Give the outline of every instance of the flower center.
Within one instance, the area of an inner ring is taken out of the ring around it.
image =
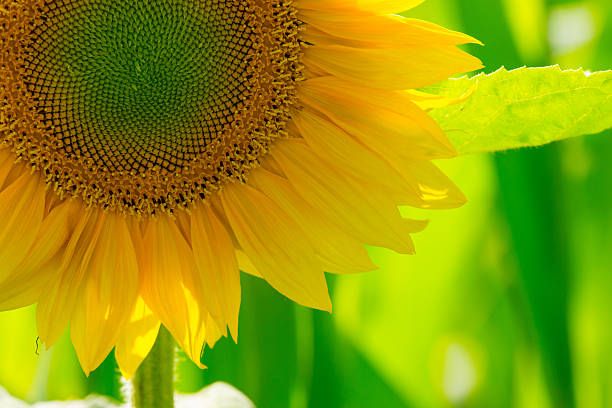
[[[146,171],[156,165],[169,171],[175,171],[203,153],[207,145],[223,131],[223,124],[231,123],[245,106],[242,97],[248,93],[246,87],[249,65],[247,61],[255,56],[255,21],[248,15],[249,7],[245,4],[221,8],[212,1],[102,1],[56,3],[45,15],[44,23],[37,26],[29,43],[26,56],[26,79],[45,121],[55,126],[64,153],[98,160],[114,171]]]
[[[242,0],[133,0],[37,0],[11,3],[9,14],[0,17],[3,32],[0,37],[3,54],[0,58],[0,96],[4,101],[0,110],[0,135],[22,158],[45,172],[47,182],[61,195],[80,196],[88,203],[135,214],[148,214],[188,207],[195,199],[204,199],[229,179],[242,180],[246,171],[256,165],[272,140],[284,134],[289,108],[295,102],[294,83],[301,79],[298,37],[299,26],[294,9],[282,1]]]

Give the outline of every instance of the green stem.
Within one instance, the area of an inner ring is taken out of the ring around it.
[[[133,379],[133,402],[135,408],[174,408],[174,369],[175,347],[173,337],[163,325],[160,328],[156,341],[152,349],[137,371]]]

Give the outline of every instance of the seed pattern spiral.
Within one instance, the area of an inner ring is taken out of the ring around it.
[[[133,214],[144,215],[187,208],[197,199],[205,199],[229,180],[243,180],[249,169],[255,166],[275,138],[285,136],[290,109],[295,103],[295,84],[302,79],[299,38],[300,24],[290,3],[282,0],[133,0],[10,0],[1,6],[8,12],[0,14],[2,54],[0,58],[0,139],[14,149],[18,157],[44,173],[46,181],[61,196],[81,197],[89,204]]]

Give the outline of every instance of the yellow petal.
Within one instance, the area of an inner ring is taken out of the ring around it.
[[[408,232],[417,232],[423,229],[427,223],[402,219],[395,204],[387,197],[372,190],[367,190],[355,179],[341,174],[332,166],[321,160],[303,143],[289,139],[276,142],[270,153],[278,162],[291,183],[302,197],[311,205],[321,211],[340,228],[360,241],[372,245],[386,247],[401,253],[414,253],[414,247]]]
[[[27,173],[20,176],[0,193],[0,241],[0,282],[6,279],[10,272],[21,263],[34,242],[42,225],[45,202],[44,186],[36,176]]]
[[[0,284],[0,310],[5,310],[23,307],[35,302],[51,276],[56,275],[59,261],[53,262],[53,258],[57,255],[64,246],[72,233],[76,223],[76,218],[83,209],[81,204],[75,201],[66,201],[54,208],[44,220],[34,243],[21,263],[11,271],[9,275]]]
[[[251,275],[260,278],[264,278],[255,267],[252,262],[243,250],[236,249],[235,253],[238,264],[240,271],[244,272]]]
[[[224,210],[242,249],[265,279],[282,294],[303,305],[324,310],[331,310],[331,304],[323,271],[315,256],[314,248],[299,225],[273,201],[260,192],[245,184],[231,184],[224,187],[220,194]]]
[[[364,88],[332,77],[322,77],[306,81],[299,88],[300,100],[313,109],[324,114],[334,123],[365,145],[385,157],[397,155],[423,159],[444,158],[456,156],[454,148],[435,121],[413,103],[406,95],[399,92]]]
[[[356,2],[357,6],[365,10],[369,10],[381,14],[397,13],[411,9],[423,3],[426,0],[343,0],[346,1]]]
[[[305,50],[303,61],[306,65],[314,65],[339,78],[365,86],[382,89],[399,90],[423,87],[441,81],[459,73],[473,71],[483,67],[480,60],[453,46],[419,46],[396,48],[373,49],[349,47],[341,45],[316,45]]]
[[[377,268],[370,259],[363,243],[356,240],[342,231],[318,211],[301,198],[286,179],[267,171],[261,167],[253,170],[249,175],[248,184],[254,186],[268,196],[294,219],[308,236],[326,272],[337,273],[359,273],[373,270]]]
[[[134,305],[130,319],[125,325],[115,347],[115,357],[122,374],[126,379],[130,379],[151,350],[156,340],[160,325],[160,321],[155,317],[153,313],[147,306],[142,298],[139,296]]]
[[[86,275],[91,257],[95,249],[99,236],[104,224],[104,214],[96,210],[85,210],[80,216],[68,242],[60,255],[53,259],[58,262],[49,266],[54,268],[55,272],[43,290],[45,295],[40,297],[37,307],[37,326],[41,340],[48,348],[57,340],[68,324],[76,303],[78,294]]]
[[[379,14],[386,14],[397,13],[408,10],[417,6],[425,0],[298,0],[297,3],[298,8],[304,8],[318,10],[349,9],[351,11],[356,7]]]
[[[340,168],[366,184],[370,184],[373,188],[390,195],[396,199],[398,203],[410,205],[418,200],[414,191],[398,171],[380,156],[360,143],[327,119],[316,114],[309,109],[303,109],[294,115],[293,122],[298,132],[304,139],[313,152],[331,164]]]
[[[214,347],[215,343],[222,337],[226,336],[226,330],[220,330],[217,323],[213,317],[209,313],[206,319],[206,327],[207,331],[206,336],[206,343],[210,348]],[[237,331],[234,338],[237,342]]]
[[[3,147],[5,148],[0,148],[0,192],[5,188],[5,182],[11,170],[16,166],[15,161],[15,156],[11,152],[9,148]]]
[[[419,208],[436,209],[450,209],[459,207],[466,203],[466,198],[456,185],[442,172],[431,162],[420,160],[400,159],[392,160],[391,164],[398,170],[414,189],[416,193],[417,202],[407,204]]]
[[[228,325],[233,337],[237,340],[238,319],[240,304],[240,280],[238,264],[235,255],[235,249],[230,236],[227,231],[208,204],[204,204],[197,208],[193,209],[191,213],[191,240],[197,268],[202,281],[202,288],[208,292],[209,306],[209,312],[222,328]]]
[[[351,174],[374,191],[386,194],[398,204],[430,209],[453,208],[459,207],[465,203],[465,198],[459,189],[434,165],[427,161],[389,156],[384,159],[349,136],[336,126],[320,116],[312,113],[307,108],[295,114],[293,122],[300,133],[314,152]]]
[[[457,97],[450,97],[432,94],[427,93],[415,90],[409,90],[405,91],[406,95],[422,109],[427,110],[444,107],[460,103],[468,99],[475,91],[477,89],[478,83],[476,83],[461,95]]]
[[[379,16],[364,12],[334,13],[306,9],[299,12],[300,19],[308,24],[303,35],[305,40],[317,46],[322,45],[347,45],[352,43],[363,48],[403,47],[449,45],[455,45],[480,42],[465,34],[447,29],[425,21],[397,16]],[[327,34],[327,38],[316,32],[316,40],[311,38],[310,33],[313,27]]]
[[[134,248],[125,218],[120,215],[109,213],[103,217],[103,224],[89,263],[83,283],[78,292],[78,297],[70,322],[71,339],[84,372],[88,374],[102,363],[116,343],[125,324],[129,318],[138,294],[138,264]]]
[[[141,274],[141,294],[147,305],[168,329],[189,357],[200,367],[204,367],[200,361],[201,352],[206,339],[206,321],[208,313],[203,307],[206,299],[197,299],[188,287],[185,278],[194,273],[196,269],[193,258],[193,254],[180,230],[175,223],[166,216],[161,216],[157,219],[151,220],[146,226],[139,255]]]

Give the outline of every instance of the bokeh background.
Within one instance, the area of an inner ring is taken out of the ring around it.
[[[262,408],[387,407],[516,407],[595,408],[612,406],[612,131],[536,149],[466,157],[439,163],[464,191],[470,202],[459,210],[432,212],[405,209],[406,214],[432,220],[427,230],[415,236],[418,255],[405,256],[372,247],[371,253],[380,270],[360,276],[328,276],[334,307],[333,315],[296,306],[256,278],[244,274],[239,344],[223,338],[214,349],[205,351],[203,362],[211,368],[202,372],[183,356],[179,356],[178,390],[191,393],[219,379],[234,384]],[[421,18],[472,34],[487,45],[468,49],[483,60],[489,73],[502,65],[511,68],[560,64],[562,68],[612,69],[612,2],[608,0],[569,1],[555,0],[430,0],[405,15]],[[49,351],[37,349],[34,307],[0,314],[0,385],[16,396],[29,401],[80,398],[92,392],[119,398],[121,386],[112,354],[88,379],[82,374],[67,334]]]

